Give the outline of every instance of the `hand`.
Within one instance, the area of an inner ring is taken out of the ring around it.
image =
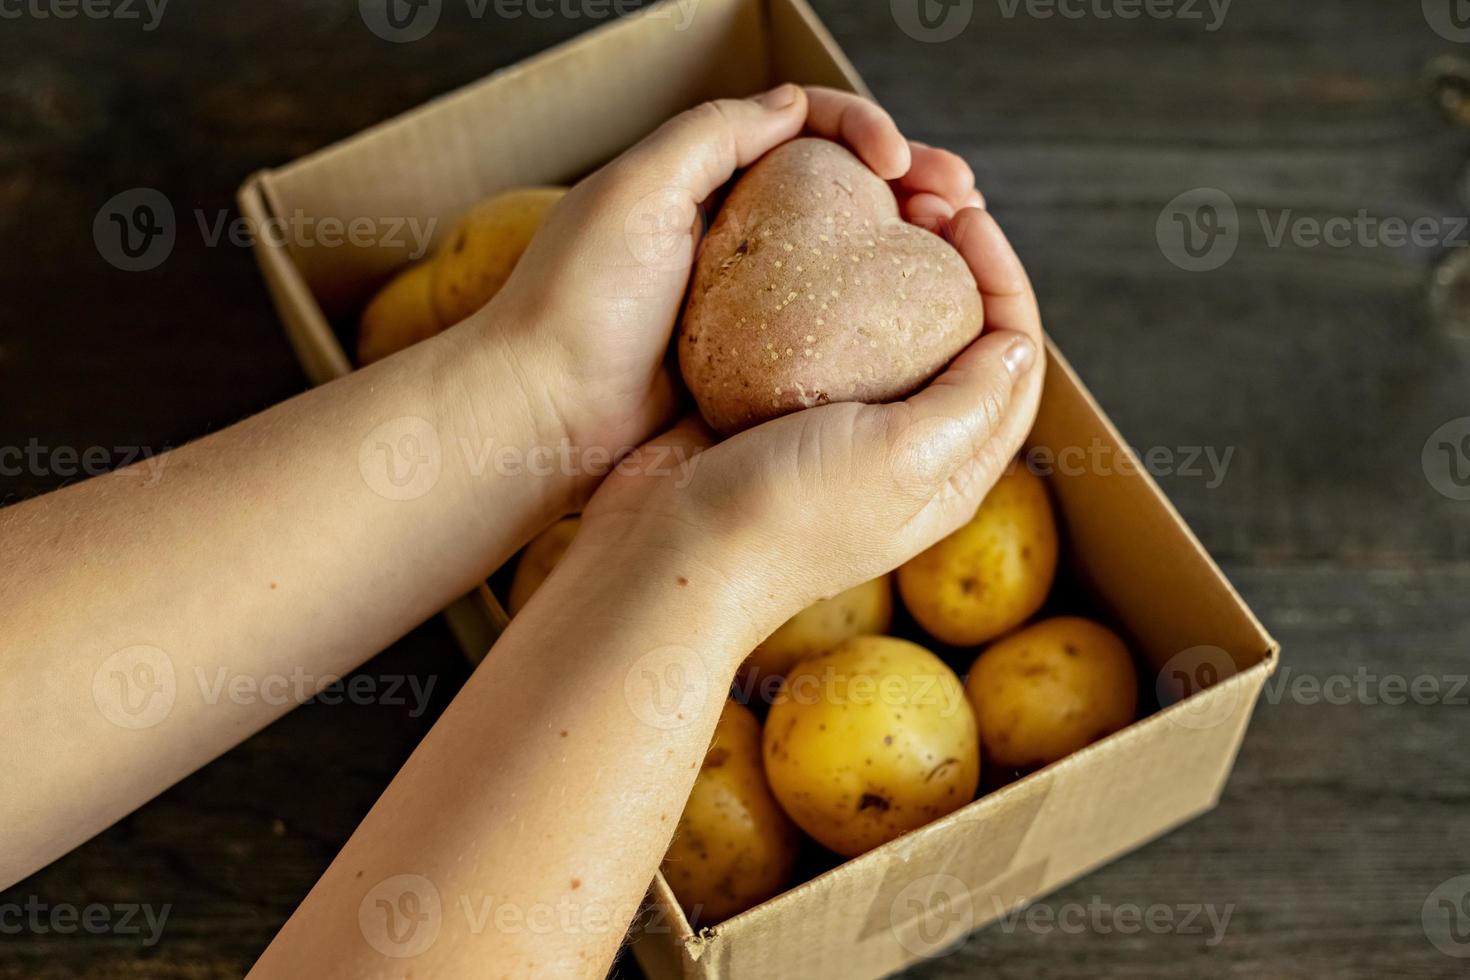
[[[671,421],[678,388],[666,354],[690,276],[701,230],[700,209],[735,173],[778,145],[804,133],[842,141],[881,177],[891,180],[906,218],[927,223],[951,217],[957,209],[981,204],[969,166],[957,155],[904,140],[890,117],[875,104],[852,94],[786,84],[750,100],[724,100],[703,104],[676,117],[573,188],[548,217],[502,292],[478,316],[487,335],[504,334],[523,378],[535,386],[574,448],[622,451],[647,439]],[[590,493],[592,483],[585,480],[579,490]]]
[[[713,575],[752,619],[754,633],[763,636],[806,605],[895,568],[967,522],[1021,446],[1034,421],[1042,389],[1043,334],[1034,294],[1017,257],[989,212],[970,208],[936,224],[969,263],[985,302],[986,332],[928,386],[904,401],[885,405],[831,404],[783,416],[711,446],[711,435],[696,422],[685,422],[626,459],[591,498],[573,548],[617,549],[631,555],[676,550],[695,574]]]

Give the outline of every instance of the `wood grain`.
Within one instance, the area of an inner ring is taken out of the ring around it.
[[[1285,647],[1282,678],[1388,675],[1464,678],[1470,645],[1470,506],[1436,492],[1419,465],[1424,440],[1443,422],[1470,414],[1470,349],[1430,321],[1424,301],[1432,266],[1446,248],[1273,246],[1258,216],[1463,217],[1457,190],[1470,139],[1435,112],[1420,73],[1430,58],[1456,49],[1427,26],[1418,2],[1235,2],[1219,31],[1181,20],[1038,19],[983,0],[960,38],[928,45],[902,35],[884,3],[815,3],[875,92],[912,135],[963,152],[1032,271],[1052,333],[1135,446],[1231,452],[1223,479],[1169,470],[1162,485]],[[5,20],[0,44],[0,446],[167,447],[204,434],[304,387],[247,250],[207,244],[195,221],[232,213],[232,192],[248,172],[293,158],[595,25],[589,18],[474,20],[455,2],[427,40],[389,45],[365,31],[354,3],[171,4],[155,32],[117,21]],[[1044,900],[1054,910],[1092,904],[1232,908],[1222,941],[1190,933],[989,927],[911,974],[917,977],[1420,977],[1464,974],[1425,937],[1420,908],[1436,884],[1470,871],[1470,707],[1460,704],[1316,703],[1273,681],[1219,810]],[[147,947],[136,937],[0,933],[0,978],[228,977],[242,974],[306,892],[467,672],[445,627],[428,623],[364,669],[437,678],[433,711],[411,718],[409,706],[312,705],[299,710],[0,898],[5,902],[170,904],[162,941]],[[90,229],[100,204],[136,185],[162,189],[180,214],[179,244],[155,272],[124,274],[100,260]],[[1170,265],[1154,238],[1159,211],[1179,193],[1206,185],[1227,191],[1242,214],[1240,248],[1223,269],[1193,274]],[[0,477],[0,502],[61,486],[69,477],[43,467]]]

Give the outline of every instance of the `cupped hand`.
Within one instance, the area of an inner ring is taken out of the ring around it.
[[[712,572],[740,596],[758,633],[768,632],[807,604],[893,569],[965,523],[1019,450],[1035,419],[1042,388],[1044,344],[1038,308],[1027,275],[992,215],[969,207],[934,224],[967,259],[984,299],[986,333],[958,356],[936,380],[904,401],[881,405],[837,403],[797,412],[757,426],[716,445],[701,424],[688,420],[625,459],[590,500],[574,548],[601,548],[632,556],[651,548],[680,552],[693,568]]]
[[[478,317],[487,331],[501,331],[522,366],[521,374],[553,408],[572,447],[619,451],[642,442],[671,422],[677,387],[667,353],[703,228],[702,207],[736,173],[779,144],[803,134],[840,140],[893,187],[906,219],[930,225],[980,201],[969,166],[959,156],[903,139],[891,118],[874,103],[849,93],[786,84],[747,100],[708,102],[677,116],[573,188],[546,219],[504,289]]]

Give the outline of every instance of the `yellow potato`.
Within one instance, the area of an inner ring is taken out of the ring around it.
[[[547,213],[567,191],[563,188],[544,187],[509,190],[483,201],[465,215],[447,239],[436,257],[432,287],[433,304],[439,318],[446,326],[458,323],[488,303],[504,284]]]
[[[517,565],[508,596],[508,612],[513,616],[523,608],[559,562],[570,545],[580,525],[580,518],[575,516],[561,519],[544,531],[526,547]]]
[[[358,365],[367,365],[440,332],[443,326],[434,311],[431,296],[432,263],[420,263],[399,273],[378,292],[365,308],[360,319],[357,347]]]
[[[818,602],[798,613],[775,631],[746,658],[743,666],[745,682],[749,685],[785,675],[794,664],[829,651],[843,641],[855,636],[886,633],[892,618],[891,576],[885,575]]]
[[[1057,567],[1058,541],[1055,517],[1044,482],[1023,465],[1013,465],[993,487],[970,522],[902,566],[897,573],[900,595],[917,622],[931,635],[945,643],[962,647],[986,642],[1021,625],[1041,608],[1051,587]]]
[[[770,793],[762,768],[760,724],[749,710],[732,701],[726,703],[710,747],[660,869],[691,921],[707,926],[745,910],[779,893],[789,884],[799,845],[798,833]]]
[[[1104,626],[1078,617],[1058,617],[1040,621],[988,647],[974,664],[966,680],[966,692],[975,711],[987,764],[1028,772],[1060,759],[1130,724],[1136,718],[1138,681],[1135,666],[1123,641]]]
[[[932,652],[900,638],[869,636],[847,640],[829,653],[797,664],[790,672],[767,717],[763,742],[766,771],[774,796],[799,827],[824,846],[846,857],[856,856],[970,803],[978,784],[980,762],[975,720],[957,676]]]

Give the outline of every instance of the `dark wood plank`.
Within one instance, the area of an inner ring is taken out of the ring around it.
[[[970,27],[953,41],[926,45],[899,32],[887,4],[815,3],[881,99],[913,134],[966,155],[1033,272],[1053,334],[1134,445],[1232,452],[1224,480],[1165,472],[1163,485],[1286,647],[1284,679],[1369,671],[1451,678],[1465,673],[1470,506],[1436,493],[1418,461],[1426,437],[1444,421],[1470,414],[1467,342],[1437,328],[1424,308],[1431,267],[1447,248],[1273,246],[1256,215],[1454,217],[1466,211],[1457,191],[1470,140],[1435,112],[1420,75],[1427,60],[1457,47],[1429,30],[1418,3],[1234,3],[1217,32],[1186,21],[1007,18],[1000,2],[976,2]],[[208,245],[192,224],[196,208],[213,221],[249,171],[286,161],[593,26],[590,19],[474,20],[452,2],[438,31],[418,44],[388,45],[363,30],[354,4],[291,3],[170,5],[156,32],[112,21],[4,20],[0,39],[0,446],[165,448],[219,427],[304,386],[247,251]],[[914,976],[1448,976],[1462,972],[1425,938],[1419,909],[1438,882],[1470,871],[1464,705],[1308,704],[1273,682],[1219,810],[1048,898],[1043,905],[1234,906],[1225,937],[988,928]],[[78,850],[0,896],[0,902],[171,904],[162,942],[144,947],[136,936],[0,935],[0,977],[234,977],[249,967],[466,674],[445,628],[431,622],[367,666],[367,672],[437,678],[433,711],[410,718],[408,706],[308,706],[268,729]],[[190,225],[166,265],[151,273],[123,274],[98,258],[90,225],[103,200],[134,185],[160,188]],[[1204,185],[1228,191],[1244,218],[1236,256],[1215,272],[1189,273],[1170,265],[1154,237],[1159,213],[1174,195]],[[0,502],[44,492],[69,478],[48,465],[0,478]]]
[[[1277,222],[1285,209],[1314,219],[1357,215],[1447,218],[1466,213],[1456,193],[1470,141],[1435,112],[1420,73],[1428,60],[1453,48],[1428,28],[1418,4],[1236,4],[1215,34],[1171,21],[1006,20],[997,3],[977,3],[970,28],[956,40],[934,45],[909,40],[857,5],[819,4],[879,97],[910,130],[967,156],[1034,274],[1050,330],[1124,432],[1139,447],[1209,446],[1234,453],[1225,483],[1213,489],[1197,478],[1166,476],[1165,487],[1216,554],[1316,558],[1332,555],[1465,556],[1470,536],[1463,508],[1432,491],[1416,463],[1425,440],[1443,422],[1470,413],[1464,394],[1470,346],[1436,332],[1423,309],[1430,269],[1443,249],[1271,247],[1256,211]],[[1237,255],[1217,272],[1189,273],[1170,265],[1155,242],[1155,221],[1171,197],[1201,185],[1222,188],[1236,201],[1244,220]],[[1370,519],[1405,503],[1416,512],[1412,521]]]
[[[1470,798],[1470,761],[1459,748],[1470,735],[1470,692],[1464,658],[1470,634],[1463,612],[1470,566],[1424,570],[1369,571],[1318,564],[1231,569],[1250,602],[1276,629],[1286,648],[1283,663],[1259,704],[1231,781],[1218,810],[1037,903],[1057,913],[1085,910],[1088,927],[1078,932],[991,925],[949,955],[913,971],[914,976],[1082,977],[1422,977],[1463,975],[1463,962],[1444,956],[1427,941],[1420,915],[1431,890],[1447,879],[1470,872],[1470,828],[1462,818]],[[1167,908],[1182,928],[1120,935],[1116,910],[1128,905]],[[1396,704],[1390,676],[1433,678],[1441,691],[1436,704]],[[1185,912],[1205,908],[1230,917],[1220,942],[1182,927]],[[1317,695],[1324,682],[1332,698]]]

